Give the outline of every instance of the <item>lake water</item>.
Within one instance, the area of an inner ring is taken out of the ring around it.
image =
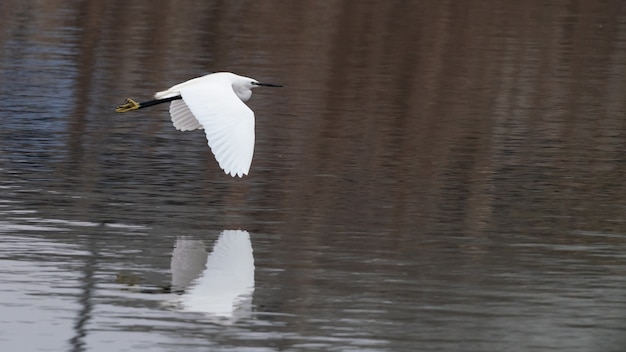
[[[0,349],[7,351],[625,351],[626,341],[626,6],[620,1],[591,2],[405,1],[333,1],[311,2],[251,1],[3,1],[0,9]],[[241,179],[225,175],[214,160],[202,131],[180,132],[172,127],[166,105],[117,115],[113,109],[128,97],[142,101],[175,84],[213,71],[230,71],[286,86],[279,89],[257,89],[248,104],[256,113],[256,148],[250,174]]]

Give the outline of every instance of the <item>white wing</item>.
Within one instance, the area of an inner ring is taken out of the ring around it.
[[[185,103],[181,100],[175,100],[171,102],[169,110],[170,112],[172,122],[174,126],[177,130],[184,131],[189,131],[198,129],[202,129],[203,127],[198,121],[189,109]]]
[[[240,100],[232,89],[231,84],[223,84],[196,84],[183,87],[179,91],[185,104],[205,130],[208,143],[220,166],[228,175],[241,177],[248,174],[253,155],[255,138],[254,129],[254,112]],[[176,116],[185,116],[182,112]]]

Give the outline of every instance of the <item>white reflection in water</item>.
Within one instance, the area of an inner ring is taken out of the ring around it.
[[[241,230],[225,230],[220,235],[214,246],[213,251],[209,254],[205,251],[202,241],[189,239],[185,237],[178,238],[173,252],[171,264],[173,289],[177,290],[186,289],[180,300],[180,307],[185,311],[207,313],[216,317],[225,318],[233,322],[241,318],[250,316],[252,297],[254,289],[254,259],[249,232]]]

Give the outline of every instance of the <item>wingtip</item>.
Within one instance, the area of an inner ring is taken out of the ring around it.
[[[236,177],[243,178],[243,176],[247,176],[248,172],[231,170],[230,171],[225,169],[224,170],[225,174],[229,175],[232,177]]]

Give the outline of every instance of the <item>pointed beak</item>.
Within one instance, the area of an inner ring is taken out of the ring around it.
[[[260,82],[256,84],[257,86],[272,87],[283,87],[282,85],[269,83],[262,83]]]

